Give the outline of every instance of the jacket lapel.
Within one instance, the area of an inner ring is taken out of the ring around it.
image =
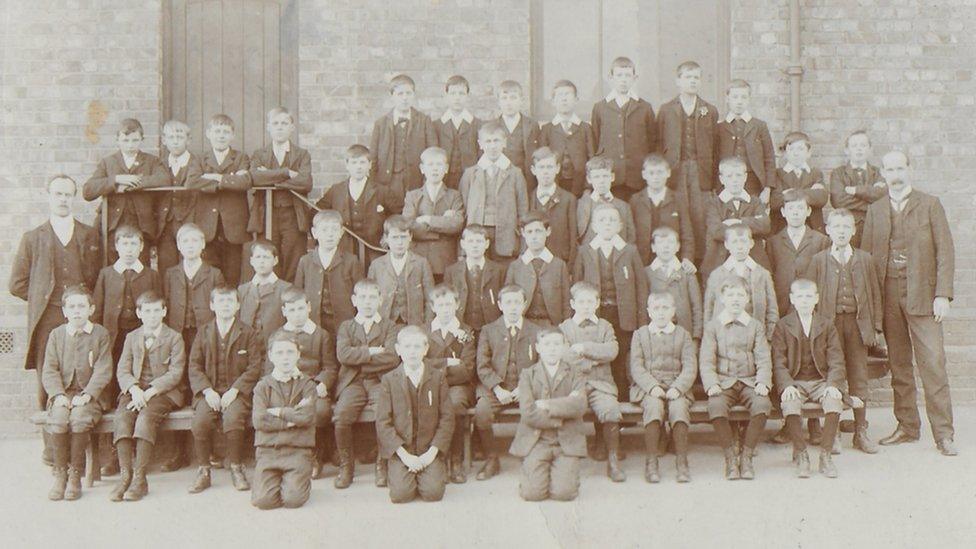
[[[552,380],[550,388],[550,398],[557,394],[557,390],[561,382],[567,377],[568,373],[568,368],[565,363],[560,362],[559,366],[553,379]]]
[[[589,226],[590,219],[592,211],[593,203],[589,193],[588,193],[581,198],[579,203],[580,205],[578,218],[578,236],[581,240],[585,234],[586,230]]]
[[[755,118],[752,118],[746,125],[742,138],[745,140],[753,133],[755,132],[758,127],[758,124]]]
[[[137,382],[141,376],[143,363],[145,362],[145,356],[147,351],[145,345],[145,333],[144,328],[140,328],[136,337],[135,338],[135,349],[133,349],[133,375]],[[157,344],[155,341],[154,346]]]

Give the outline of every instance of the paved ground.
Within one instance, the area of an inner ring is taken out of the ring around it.
[[[107,500],[110,482],[99,483],[78,502],[47,502],[50,477],[38,461],[39,440],[0,440],[0,462],[6,465],[0,520],[0,540],[4,547],[209,547],[309,547],[327,544],[343,547],[723,547],[974,547],[976,530],[976,407],[957,410],[959,458],[943,458],[925,436],[919,443],[884,449],[875,457],[854,452],[846,435],[844,454],[835,458],[841,478],[793,479],[787,446],[762,445],[755,482],[722,480],[721,455],[706,428],[693,431],[692,484],[675,484],[672,457],[663,459],[664,482],[654,487],[643,482],[639,438],[628,437],[633,448],[624,468],[631,478],[617,486],[603,476],[601,464],[587,463],[580,499],[572,503],[525,503],[517,498],[517,461],[510,457],[503,461],[503,474],[489,481],[450,486],[443,503],[390,505],[385,492],[373,487],[371,469],[360,465],[354,486],[344,491],[333,490],[330,478],[314,482],[311,502],[300,510],[260,512],[250,507],[247,495],[232,491],[227,471],[216,471],[214,488],[194,497],[185,493],[193,471],[150,475],[151,494],[141,503],[112,503]],[[887,434],[893,426],[887,410],[873,410],[873,435]]]

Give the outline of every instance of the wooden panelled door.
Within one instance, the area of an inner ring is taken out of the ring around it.
[[[190,150],[202,153],[209,145],[204,134],[210,118],[215,114],[225,113],[235,121],[235,138],[231,146],[249,154],[269,143],[265,122],[266,111],[277,106],[286,106],[297,118],[298,102],[298,0],[166,0],[164,4],[163,29],[164,50],[163,118],[183,120],[190,126]]]
[[[560,79],[569,79],[576,84],[579,94],[578,114],[585,120],[589,119],[592,105],[610,92],[607,77],[612,60],[619,56],[629,57],[636,63],[638,76],[637,93],[651,103],[656,112],[661,104],[676,95],[674,68],[683,61],[694,60],[703,66],[702,96],[724,112],[724,88],[729,80],[730,58],[730,0],[531,0],[532,59],[532,111],[538,119],[545,121],[553,116],[550,99],[553,84]]]

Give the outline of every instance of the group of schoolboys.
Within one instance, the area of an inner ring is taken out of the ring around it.
[[[588,454],[582,418],[590,409],[597,421],[593,457],[607,460],[607,476],[623,482],[620,401],[640,404],[646,444],[645,480],[659,483],[658,457],[668,439],[676,455],[677,481],[689,482],[688,433],[696,380],[701,379],[710,418],[725,455],[725,478],[754,478],[754,453],[775,400],[784,414],[798,476],[807,477],[811,468],[800,419],[806,402],[819,403],[826,419],[819,441],[819,472],[833,478],[839,417],[846,404],[854,408],[854,447],[871,454],[878,451],[866,432],[867,354],[882,332],[881,291],[870,254],[856,248],[868,205],[888,192],[878,169],[868,165],[869,136],[857,131],[846,142],[850,165],[834,171],[828,188],[820,171],[810,167],[810,139],[799,131],[788,134],[778,169],[767,125],[749,114],[750,84],[736,79],[727,87],[727,117],[697,95],[703,71],[691,61],[677,67],[678,96],[655,111],[634,92],[636,69],[626,57],[611,66],[612,92],[594,106],[590,124],[576,116],[577,87],[563,79],[553,86],[554,119],[541,125],[520,112],[523,89],[511,80],[498,86],[499,118],[479,121],[466,109],[470,83],[455,75],[444,86],[448,109],[434,121],[413,107],[415,83],[403,74],[391,80],[392,111],[375,122],[370,147],[352,145],[344,155],[349,179],[328,188],[313,215],[300,198],[312,189],[309,154],[290,140],[295,126],[288,110],[272,109],[267,118],[272,144],[249,156],[230,147],[235,125],[226,115],[214,115],[206,132],[211,145],[202,157],[188,151],[188,126],[172,120],[162,128],[167,154],[160,160],[139,150],[143,128],[127,119],[118,134],[119,152],[103,160],[83,188],[86,200],[102,197],[113,251],[91,294],[80,286],[63,291],[64,326],[53,329],[42,366],[55,475],[51,499],[77,499],[88,435],[103,412],[116,408],[114,437],[121,473],[112,500],[139,500],[148,492],[146,474],[160,426],[168,413],[188,403],[193,408],[192,435],[198,469],[190,493],[210,487],[216,431],[222,432],[233,485],[261,508],[301,506],[334,449],[339,461],[334,486],[345,489],[354,481],[354,425],[366,407],[374,412],[377,444],[376,481],[397,502],[441,499],[447,482],[465,483],[462,449],[469,408],[485,459],[476,479],[492,478],[500,469],[492,428],[496,414],[518,407],[521,419],[510,452],[523,459],[519,494],[527,500],[572,499],[578,495],[581,459]],[[243,470],[245,431],[253,425],[256,462],[251,482]],[[728,418],[733,406],[746,407],[751,418],[741,431]],[[248,190],[273,187],[272,205]],[[148,250],[155,244],[159,275],[149,267]],[[155,187],[186,187],[187,191],[136,192]],[[262,234],[265,216],[272,216],[271,234]],[[245,247],[250,232],[262,237]],[[308,231],[317,243],[307,251]]]

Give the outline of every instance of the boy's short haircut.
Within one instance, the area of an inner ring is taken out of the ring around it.
[[[562,331],[556,328],[552,327],[553,328],[547,327],[539,330],[536,334],[536,343],[540,343],[545,337],[557,335],[561,337],[565,343],[566,338]]]
[[[650,166],[665,166],[669,171],[671,167],[670,164],[664,156],[658,153],[651,153],[646,156],[643,161],[642,168],[646,168]]]
[[[742,79],[732,79],[726,87],[726,94],[728,94],[731,90],[736,89],[745,89],[751,91],[751,86],[746,80]]]
[[[436,157],[440,158],[446,162],[448,159],[447,151],[442,148],[434,146],[426,148],[420,155],[420,161],[423,163],[432,160]]]
[[[69,181],[72,183],[74,190],[74,194],[77,194],[78,185],[76,181],[71,177],[66,174],[62,173],[58,173],[53,175],[47,180],[45,188],[49,193],[52,184],[56,181],[64,179]]]
[[[343,222],[340,212],[331,209],[329,210],[321,210],[314,215],[312,224],[314,228],[324,222],[333,222],[337,223],[341,226]]]
[[[790,288],[790,293],[804,289],[812,289],[816,292],[820,293],[819,292],[816,282],[812,280],[804,278],[798,278],[791,283]]]
[[[809,205],[809,200],[807,195],[803,190],[799,189],[790,188],[783,191],[782,196],[784,205],[791,202],[796,202],[801,201],[808,205]]]
[[[521,230],[533,223],[542,223],[545,229],[550,229],[550,219],[546,213],[539,211],[531,211],[525,215],[521,217],[519,226]]]
[[[794,131],[787,134],[780,150],[785,151],[787,147],[797,142],[804,142],[808,149],[812,148],[811,142],[809,137],[806,133],[798,131]]]
[[[489,233],[488,228],[483,225],[477,224],[470,224],[465,227],[462,231],[461,238],[463,239],[467,234],[474,235],[479,235],[483,237],[487,240],[489,239]]]
[[[225,126],[230,127],[232,131],[235,129],[235,124],[232,118],[225,114],[219,113],[212,116],[209,122],[209,128],[212,128],[216,126]]]
[[[141,231],[130,225],[121,225],[115,231],[113,244],[117,244],[121,238],[137,238],[140,242],[144,244],[144,237]]]
[[[416,85],[413,79],[409,76],[405,74],[398,74],[391,79],[389,83],[389,91],[392,95],[396,89],[398,87],[402,85],[409,85],[412,90],[416,91]]]
[[[384,220],[383,227],[384,236],[394,230],[406,232],[410,233],[412,223],[410,219],[402,215],[393,215]]]
[[[575,300],[579,297],[580,294],[589,294],[595,296],[598,300],[600,296],[600,289],[595,285],[585,281],[581,281],[573,284],[570,289],[571,298]]]
[[[618,220],[621,220],[621,215],[619,210],[612,204],[605,202],[599,202],[592,208],[591,218],[595,218],[599,212],[606,211],[610,211],[614,212]]]
[[[190,131],[189,126],[185,122],[178,120],[172,119],[165,122],[162,129],[164,135],[167,131],[176,133],[181,132],[184,134],[188,135]]]
[[[726,169],[733,168],[738,168],[747,169],[747,165],[745,161],[741,158],[737,156],[725,156],[719,163],[719,170],[720,172]]]
[[[685,71],[700,70],[702,68],[699,63],[689,60],[690,61],[685,61],[678,65],[676,69],[676,74],[679,78]]]
[[[856,136],[861,135],[865,136],[868,140],[869,147],[871,143],[870,137],[866,129],[857,129],[849,134],[845,139],[845,149],[849,146],[850,139]]]
[[[668,292],[655,292],[649,294],[647,300],[647,306],[651,306],[651,304],[661,302],[667,302],[670,306],[675,307],[676,303],[674,295]]]
[[[70,286],[64,289],[62,296],[61,303],[62,307],[67,305],[68,298],[80,295],[86,297],[87,301],[90,306],[94,304],[93,296],[89,290],[83,285],[79,284]]]
[[[656,243],[660,239],[662,239],[670,237],[674,238],[676,242],[679,242],[679,235],[677,231],[671,227],[667,226],[662,226],[655,228],[652,232],[651,244]]]
[[[428,301],[432,303],[436,299],[447,296],[452,296],[457,303],[460,294],[451,286],[443,283],[435,286],[429,291],[427,295]]]
[[[238,300],[238,294],[236,289],[228,285],[224,284],[225,285],[220,285],[213,288],[210,293],[210,299],[211,303],[218,295],[233,295]]]
[[[259,250],[264,250],[271,254],[275,258],[279,258],[279,252],[277,246],[271,241],[263,238],[259,238],[251,243],[250,256],[254,255],[255,251]]]
[[[855,220],[853,213],[849,209],[845,208],[833,208],[827,215],[826,225],[830,225],[833,218],[841,218],[850,219],[853,223]]]
[[[364,157],[368,157],[370,152],[368,148],[364,145],[360,144],[353,144],[346,149],[345,154],[345,159],[347,160],[355,158]]]
[[[378,292],[376,293],[381,294],[380,288],[378,284],[375,280],[367,278],[362,278],[355,283],[353,290],[353,294],[358,294],[362,292],[373,291]]]
[[[613,171],[613,161],[605,156],[595,156],[586,162],[585,167],[587,175],[596,170],[606,170]]]
[[[541,147],[533,151],[531,165],[534,166],[539,162],[543,160],[551,158],[556,159],[557,165],[561,162],[558,156],[553,150],[546,146],[545,147]]]
[[[165,309],[165,300],[162,294],[154,290],[148,290],[140,294],[136,299],[136,304],[137,308],[141,308],[144,305],[150,305],[158,303],[162,304]]]
[[[567,87],[572,89],[574,96],[578,96],[578,91],[576,86],[571,80],[563,79],[556,82],[553,86],[553,92],[560,88]]]
[[[633,70],[634,74],[636,74],[636,67],[633,61],[627,57],[621,56],[614,59],[611,64],[610,70],[610,74],[613,74],[614,69],[621,68],[629,68]]]
[[[137,119],[131,118],[126,118],[121,121],[119,126],[118,135],[129,135],[138,132],[141,137],[145,135],[142,124]]]
[[[408,325],[398,331],[396,338],[396,343],[399,344],[404,342],[407,337],[414,336],[423,338],[425,343],[429,344],[428,336],[424,329],[416,325]]]
[[[492,120],[481,125],[478,131],[478,137],[481,138],[490,135],[499,135],[504,137],[506,134],[506,130],[500,121],[496,120]]]
[[[304,292],[293,287],[290,287],[282,293],[280,298],[282,305],[301,301],[309,302],[307,296]]]
[[[268,351],[271,351],[275,343],[283,342],[290,343],[297,349],[299,345],[297,338],[293,333],[283,329],[279,329],[268,338],[267,347]]]
[[[460,75],[453,75],[446,80],[444,92],[448,92],[452,86],[464,86],[466,93],[470,93],[470,83],[464,76]]]
[[[516,81],[512,80],[503,80],[499,85],[498,92],[516,92],[520,95],[524,94],[523,93],[523,89],[520,83]]]
[[[747,225],[740,223],[725,227],[723,240],[726,241],[732,236],[745,235],[752,239],[753,239],[753,234],[751,228]]]
[[[501,301],[502,297],[507,294],[517,294],[521,296],[524,301],[526,298],[525,290],[520,286],[516,284],[509,284],[501,288],[498,293],[498,300]]]
[[[192,232],[198,234],[200,238],[205,240],[205,235],[201,228],[197,224],[190,222],[192,223],[185,223],[178,229],[176,237],[178,241],[186,234]]]
[[[726,278],[719,287],[719,295],[724,294],[729,288],[736,288],[740,289],[748,295],[749,293],[749,285],[746,279],[737,275],[733,275]]]
[[[286,108],[282,106],[277,106],[268,111],[267,120],[269,123],[273,118],[283,114],[288,116],[291,123],[294,123],[294,118],[290,111]]]

